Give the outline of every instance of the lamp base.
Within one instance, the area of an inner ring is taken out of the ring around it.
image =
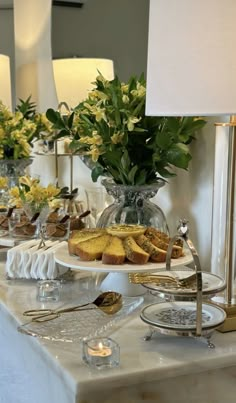
[[[223,297],[214,297],[211,301],[211,303],[221,308],[225,311],[227,316],[225,322],[218,328],[217,329],[218,331],[223,333],[236,330],[236,297],[232,298],[231,302],[229,305]]]

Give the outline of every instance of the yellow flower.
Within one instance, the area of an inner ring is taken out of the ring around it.
[[[102,82],[103,85],[106,86],[109,84],[109,81],[105,79],[103,75],[99,74],[96,78],[96,80]]]
[[[19,178],[19,183],[23,185],[25,185],[29,187],[36,185],[38,182],[39,184],[39,179],[35,178],[32,178],[28,176],[23,176]]]
[[[129,131],[133,131],[134,129],[134,125],[138,122],[139,122],[141,118],[131,117],[128,118],[127,126]]]
[[[88,98],[95,99],[99,100],[99,99],[104,101],[104,100],[108,99],[108,96],[102,92],[97,90],[92,90],[94,91],[89,92],[88,96],[90,97]]]
[[[4,189],[7,188],[8,182],[8,177],[1,177],[0,175],[0,189]]]
[[[122,98],[122,100],[124,104],[128,104],[130,101],[129,96],[127,95],[123,95]]]
[[[136,90],[132,90],[131,93],[134,97],[141,98],[145,96],[146,94],[146,88],[138,82],[137,85]]]
[[[100,151],[96,146],[93,146],[91,147],[89,152],[87,152],[87,155],[90,155],[92,159],[93,162],[97,162],[97,161],[99,157],[102,153]]]
[[[124,83],[121,84],[121,89],[123,93],[128,93],[129,85]]]
[[[101,145],[103,142],[103,140],[101,136],[97,134],[94,134],[93,137],[88,136],[84,136],[79,139],[79,142],[84,144],[93,145]],[[95,133],[97,133],[97,131],[92,132]]]
[[[15,186],[16,187],[12,187],[9,192],[9,193],[12,198],[19,198],[20,196],[19,188]]]
[[[117,132],[116,134],[115,132],[111,138],[111,140],[113,144],[117,144],[121,143],[124,136],[124,133],[121,133]]]
[[[60,189],[51,184],[49,184],[45,190],[46,190],[46,195],[48,199],[51,199],[56,196],[60,193]]]

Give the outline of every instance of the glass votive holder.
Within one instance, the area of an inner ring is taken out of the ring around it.
[[[37,282],[38,292],[37,296],[39,301],[43,302],[50,301],[58,301],[60,298],[60,291],[61,285],[60,281],[56,280],[41,280]]]
[[[99,369],[107,368],[111,368],[119,366],[120,360],[120,348],[118,344],[113,340],[111,338],[107,338],[103,337],[104,338],[95,338],[87,340],[83,340],[83,348],[82,355],[83,361],[91,367]]]

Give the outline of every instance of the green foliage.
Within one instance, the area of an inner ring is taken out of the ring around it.
[[[18,159],[29,158],[31,153],[31,147],[33,146],[33,142],[41,137],[43,132],[45,138],[54,134],[54,129],[50,121],[46,119],[45,114],[36,113],[35,104],[31,102],[29,97],[25,102],[21,99],[14,112],[11,112],[0,100],[0,159]]]
[[[36,104],[35,102],[31,102],[31,96],[29,96],[26,100],[20,99],[19,98],[19,102],[16,106],[15,111],[17,112],[21,112],[23,116],[23,118],[33,120],[34,117],[36,113]]]
[[[115,182],[128,185],[147,184],[155,182],[158,175],[167,178],[174,175],[172,167],[176,167],[187,170],[191,157],[189,149],[189,145],[195,137],[197,131],[201,129],[206,123],[203,119],[191,117],[150,117],[145,115],[146,83],[143,75],[138,79],[132,76],[127,83],[121,83],[117,76],[113,81],[107,81],[100,73],[96,80],[94,89],[89,93],[88,98],[77,106],[72,113],[65,117],[57,111],[49,109],[46,114],[48,120],[52,122],[57,132],[57,138],[68,136],[72,138],[71,147],[73,151],[93,160],[92,177],[94,182],[101,176],[111,176]]]

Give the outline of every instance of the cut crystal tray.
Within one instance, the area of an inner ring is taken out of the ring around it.
[[[112,315],[106,314],[98,308],[92,303],[87,306],[88,309],[79,311],[70,312],[62,314],[57,318],[50,321],[38,323],[30,321],[26,324],[21,325],[18,327],[18,331],[25,334],[36,337],[52,341],[63,342],[75,342],[80,341],[86,338],[97,336],[109,330],[119,321],[125,318],[143,304],[144,298],[142,297],[128,297],[122,296],[123,304],[121,310]],[[99,294],[99,292],[89,292],[87,291],[80,295],[80,298],[73,302],[73,304],[64,304],[63,308],[68,306],[88,303],[96,298]],[[59,305],[56,309],[60,309],[63,305]]]

